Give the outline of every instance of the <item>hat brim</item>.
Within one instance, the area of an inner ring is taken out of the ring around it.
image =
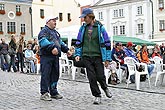
[[[83,14],[78,18],[84,18],[86,15],[87,14]]]

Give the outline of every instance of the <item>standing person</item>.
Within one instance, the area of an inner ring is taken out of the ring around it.
[[[24,63],[24,58],[23,54],[24,46],[25,42],[24,44],[24,36],[22,35],[20,35],[19,40],[17,44],[17,55],[18,61],[17,68],[19,72],[19,64],[22,64],[20,65],[21,67],[21,72],[19,73],[24,73],[23,69]]]
[[[78,61],[79,61],[81,57],[85,65],[87,71],[87,75],[89,80],[90,88],[93,96],[95,96],[94,104],[100,104],[101,102],[101,92],[97,83],[98,82],[100,83],[101,87],[104,91],[107,97],[109,98],[113,97],[112,96],[108,88],[107,89],[106,79],[104,74],[104,63],[106,67],[109,63],[109,61],[111,61],[111,58],[110,41],[107,33],[104,27],[99,21],[95,20],[95,16],[92,9],[88,8],[84,8],[82,12],[82,15],[78,18],[84,18],[85,23],[81,26],[78,34],[77,39],[75,53],[75,60]]]
[[[1,39],[2,42],[0,46],[2,47],[1,52],[1,67],[3,71],[8,70],[9,60],[8,52],[8,48],[9,48],[7,43],[6,43],[4,38]]]
[[[41,90],[40,91],[41,95],[40,99],[42,100],[49,101],[53,100],[50,98],[60,99],[63,98],[59,93],[57,90],[57,85],[59,78],[59,58],[61,55],[61,51],[65,53],[67,53],[68,56],[71,56],[71,54],[68,47],[66,45],[65,47],[64,41],[63,43],[60,37],[60,34],[55,30],[56,24],[56,19],[57,21],[58,17],[48,17],[46,20],[46,24],[45,26],[40,32],[38,36],[39,43],[40,47],[40,59],[41,81],[40,86]],[[51,95],[51,97],[49,96]],[[50,95],[49,94],[50,92]]]
[[[38,45],[38,41],[37,38],[34,38],[32,45],[31,50],[33,50],[34,53],[36,53],[35,46]]]
[[[9,47],[12,51],[13,49],[13,53],[8,55],[10,55],[10,62],[8,70],[9,73],[11,70],[11,65],[13,67],[13,71],[16,72],[17,70],[15,65],[15,61],[16,47],[17,49],[15,36],[13,33],[11,36],[11,41],[9,43]]]

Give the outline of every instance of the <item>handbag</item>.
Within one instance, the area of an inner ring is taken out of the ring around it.
[[[16,55],[16,52],[13,48],[9,48],[8,52],[10,56],[11,55]]]

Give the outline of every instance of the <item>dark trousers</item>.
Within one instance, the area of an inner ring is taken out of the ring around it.
[[[58,93],[57,90],[57,83],[59,79],[59,57],[51,58],[43,56],[41,56],[40,59],[40,65],[41,77],[41,81],[40,85],[41,91],[40,89],[41,94],[43,94],[47,92],[49,92],[52,96],[57,94]]]
[[[23,53],[19,53],[18,51],[17,55],[18,61],[17,68],[19,72],[19,63],[21,67],[21,72],[23,72],[24,60],[24,58]]]
[[[15,55],[10,55],[10,61],[8,71],[12,70],[11,69],[11,65],[12,66],[15,73],[17,70],[15,64]]]
[[[105,90],[107,88],[106,79],[104,73],[104,65],[103,65],[101,57],[83,57],[83,60],[86,67],[88,79],[89,79],[90,88],[93,96],[98,97],[102,96],[101,95],[101,92],[97,83],[97,80],[100,84],[102,89]]]

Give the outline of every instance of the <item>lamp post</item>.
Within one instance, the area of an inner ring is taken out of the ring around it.
[[[32,19],[32,9],[33,8],[29,7],[29,12],[31,16],[31,35],[33,38],[33,25],[32,22],[33,24]]]

